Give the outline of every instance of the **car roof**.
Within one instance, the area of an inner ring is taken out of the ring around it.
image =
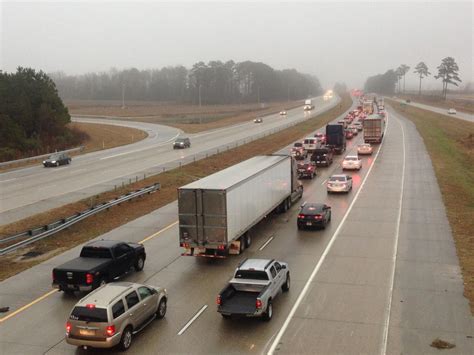
[[[347,175],[343,174],[336,174],[334,175],[333,175],[329,178],[342,178],[340,177],[344,178],[347,178]]]
[[[137,286],[141,286],[141,285],[129,282],[114,282],[99,288],[83,298],[75,306],[85,306],[88,304],[93,304],[97,307],[101,307],[106,308],[110,303],[123,294],[133,289]]]
[[[120,241],[108,240],[97,240],[95,241],[94,241],[85,245],[85,246],[92,247],[101,247],[110,248],[119,244],[124,243]]]
[[[264,271],[268,265],[269,265],[275,260],[271,259],[246,259],[239,267],[239,269],[243,269],[245,270],[252,269],[262,271]]]
[[[320,212],[322,211],[325,204],[319,203],[305,203],[303,207],[302,206],[302,211],[306,213],[307,212]]]

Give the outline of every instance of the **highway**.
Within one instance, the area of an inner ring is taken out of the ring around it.
[[[165,286],[170,294],[166,319],[155,322],[135,337],[130,354],[164,353],[222,354],[227,353],[323,354],[346,353],[383,354],[418,353],[439,353],[428,345],[438,336],[457,345],[449,353],[468,354],[473,352],[473,319],[463,292],[462,280],[453,240],[429,157],[414,126],[388,108],[389,118],[385,139],[371,157],[364,157],[361,172],[347,172],[353,176],[354,190],[346,195],[327,195],[324,183],[330,175],[341,172],[340,155],[329,168],[320,168],[316,180],[304,180],[305,191],[302,201],[324,202],[332,206],[332,221],[325,231],[298,231],[295,225],[299,207],[294,205],[287,213],[270,217],[258,225],[252,236],[252,246],[241,255],[221,260],[206,260],[180,256],[181,250],[178,245],[177,206],[175,202],[112,231],[99,238],[144,242],[148,257],[143,272],[129,274],[124,280]],[[83,353],[64,342],[65,324],[69,312],[80,296],[70,297],[50,289],[51,268],[76,256],[79,251],[77,247],[0,283],[0,305],[12,307],[0,322],[0,352],[4,354],[60,354]],[[292,277],[291,291],[281,295],[274,301],[274,318],[268,323],[257,319],[225,320],[216,312],[215,297],[231,276],[238,262],[246,257],[273,258],[288,262]],[[355,151],[355,145],[362,139],[360,134],[348,143],[347,154]]]
[[[405,100],[389,98],[401,103],[402,103],[430,111],[445,115],[446,116],[460,119],[472,122],[474,122],[474,115],[472,114],[459,111],[458,110],[456,114],[449,114],[447,113],[447,109],[419,103],[415,102],[406,103],[406,101]]]
[[[148,176],[193,160],[202,158],[209,154],[214,154],[218,149],[222,150],[289,126],[334,107],[339,101],[338,96],[325,102],[321,96],[315,99],[316,109],[307,114],[300,108],[289,110],[286,117],[276,114],[265,117],[262,124],[256,124],[251,121],[219,129],[189,135],[192,145],[191,149],[173,150],[171,143],[180,132],[174,128],[146,123],[103,120],[99,119],[94,122],[107,123],[115,123],[145,130],[149,133],[149,137],[138,143],[83,155],[73,158],[72,165],[46,169],[40,166],[16,170],[0,174],[0,225],[10,223],[50,209],[104,192],[138,177]],[[93,122],[90,118],[80,118],[81,121]]]

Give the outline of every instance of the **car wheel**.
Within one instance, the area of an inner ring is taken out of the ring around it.
[[[282,286],[282,290],[285,292],[288,292],[290,288],[290,283],[291,283],[290,279],[290,275],[288,272],[285,284]]]
[[[265,321],[270,321],[273,315],[273,309],[272,302],[270,299],[268,302],[267,308],[265,312],[263,317]]]
[[[167,307],[167,300],[164,296],[159,302],[156,314],[158,319],[162,319],[166,315]]]
[[[136,271],[138,272],[139,271],[143,270],[144,266],[145,260],[143,256],[140,256],[137,260],[134,266]]]
[[[243,253],[243,252],[245,249],[245,240],[244,236],[241,236],[239,239],[239,253]]]
[[[120,346],[121,350],[125,351],[129,349],[131,345],[132,341],[132,328],[131,326],[127,326],[123,332],[120,342]]]

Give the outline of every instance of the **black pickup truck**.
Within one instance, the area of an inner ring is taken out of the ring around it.
[[[137,271],[142,271],[146,257],[145,249],[143,245],[134,243],[126,243],[118,241],[104,240],[99,240],[85,245],[82,249],[79,257],[72,260],[53,269],[52,276],[53,279],[52,286],[67,293],[72,293],[75,291],[90,291],[126,273],[133,267]]]

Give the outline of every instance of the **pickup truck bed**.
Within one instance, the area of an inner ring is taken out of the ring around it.
[[[254,314],[256,310],[256,300],[261,293],[257,292],[236,291],[233,295],[226,299],[226,302],[221,306],[220,311],[221,313],[239,315]]]

